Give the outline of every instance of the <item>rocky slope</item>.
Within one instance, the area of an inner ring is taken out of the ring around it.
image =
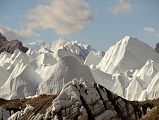
[[[15,50],[18,49],[25,53],[27,52],[28,48],[24,47],[22,43],[23,42],[17,41],[19,40],[14,40],[8,41],[5,36],[3,36],[0,32],[0,53],[4,52],[5,51],[10,53],[14,53]]]
[[[54,118],[57,118],[58,120],[63,119],[69,119],[88,120],[110,120],[112,119],[117,120],[124,119],[122,120],[130,119],[128,120],[133,120],[137,119],[137,118],[136,114],[132,105],[127,102],[127,101],[116,95],[112,93],[103,87],[99,85],[87,82],[89,81],[87,81],[82,80],[79,82],[75,80],[70,82],[66,85],[61,93],[53,102],[52,107],[50,111],[48,109],[48,113],[54,113]]]

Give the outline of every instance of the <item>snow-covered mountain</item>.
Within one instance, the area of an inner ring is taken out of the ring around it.
[[[77,78],[78,79],[84,78],[91,82],[97,83],[101,85],[120,96],[129,100],[142,100],[151,99],[159,97],[158,89],[159,73],[159,55],[151,47],[135,38],[127,36],[121,40],[105,52],[98,52],[88,45],[86,45],[77,41],[67,42],[63,40],[54,41],[53,43],[49,44],[43,44],[43,47],[37,50],[29,49],[25,54],[19,50],[16,50],[12,55],[6,52],[0,53],[0,97],[8,99],[18,98],[22,98],[38,94],[54,94],[58,93],[62,90],[63,86],[73,79]]]
[[[140,101],[157,98],[159,97],[159,55],[151,47],[135,38],[127,36],[121,40],[105,52],[98,52],[88,45],[75,41],[67,42],[63,40],[54,41],[54,43],[44,44],[37,50],[30,48],[25,54],[18,49],[12,54],[6,52],[0,53],[0,104],[7,101],[3,99],[20,99],[15,109],[19,110],[9,118],[9,120],[20,119],[26,119],[27,117],[37,119],[73,119],[94,119],[100,120],[105,118],[108,119],[130,119],[135,120],[141,117],[142,114],[146,114],[148,107],[153,107],[153,105],[146,104],[137,106],[136,101],[135,104],[126,100],[135,100]],[[9,115],[7,109],[0,108],[0,118],[7,119],[13,111]],[[28,105],[20,110],[17,106],[31,102],[35,97],[34,106]],[[42,95],[40,94],[47,94],[47,99]],[[54,101],[53,100],[57,94],[59,94]],[[28,111],[32,112],[35,114],[30,114]],[[12,105],[16,103],[13,101]],[[37,99],[36,96],[40,96]],[[20,101],[24,98],[24,101]]]
[[[151,59],[155,61],[155,62],[159,62],[159,56],[152,47],[151,47],[135,38],[134,38],[127,36],[118,42],[113,46],[106,51],[105,55],[101,61],[98,65],[98,68],[103,71],[111,74],[114,73],[121,73],[126,72],[130,69],[134,70],[139,69],[145,64],[148,59]]]
[[[78,41],[70,41],[68,42],[61,38],[59,38],[59,40],[51,42],[45,43],[46,42],[41,42],[41,45],[40,43],[36,44],[37,43],[31,44],[26,45],[30,48],[34,49],[35,50],[39,50],[44,48],[49,50],[53,52],[53,53],[57,53],[59,49],[61,49],[67,52],[73,53],[74,55],[78,57],[82,60],[86,60],[85,59],[90,51],[95,51],[95,49],[89,45],[87,45],[84,43],[82,43]]]
[[[34,51],[30,49],[26,52],[28,53],[23,53],[19,50],[16,50],[13,54],[9,54],[5,52],[1,54],[0,55],[1,60],[0,61],[0,74],[1,78],[0,79],[0,98],[11,99],[20,98],[24,98],[28,96],[32,96],[36,94],[54,94],[59,93],[65,84],[75,78],[84,78],[92,82],[95,82],[94,78],[88,66],[84,65],[82,61],[77,57],[72,55],[72,54],[58,58],[54,58],[54,54],[51,52],[47,51]],[[60,51],[62,55],[66,52],[62,53],[64,51]]]

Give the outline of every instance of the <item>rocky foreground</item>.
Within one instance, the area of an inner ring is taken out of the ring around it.
[[[52,120],[50,119],[57,120],[136,120],[141,118],[141,120],[148,120],[152,116],[150,115],[155,113],[156,118],[157,116],[156,110],[158,110],[157,103],[157,99],[155,103],[151,101],[139,103],[140,102],[131,102],[124,99],[111,92],[105,88],[97,84],[91,83],[87,81],[81,79],[80,81],[76,80],[70,81],[72,82],[67,83],[59,95],[43,95],[26,99],[16,100],[7,100],[1,99],[0,102],[0,106],[4,108],[5,110],[9,111],[9,114],[14,114],[8,119],[11,120]],[[32,106],[30,107],[34,109],[30,109],[26,110],[26,105]],[[153,108],[151,113],[150,111],[147,115],[147,110]]]

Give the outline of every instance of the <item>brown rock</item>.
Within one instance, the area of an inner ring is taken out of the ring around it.
[[[22,42],[18,41],[19,40],[14,40],[8,41],[5,36],[3,36],[0,32],[0,53],[1,53],[5,51],[11,53],[11,54],[14,53],[15,50],[18,49],[25,53],[28,51],[28,48],[23,46]]]

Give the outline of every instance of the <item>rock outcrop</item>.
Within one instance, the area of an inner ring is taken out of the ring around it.
[[[61,118],[64,119],[64,118],[70,120],[68,119],[87,120],[122,120],[120,119],[127,120],[133,120],[137,119],[135,115],[134,109],[132,105],[127,102],[127,101],[116,95],[112,93],[103,87],[99,85],[91,83],[82,80],[79,82],[75,80],[66,85],[61,93],[53,102],[52,112],[55,114],[54,119],[55,117],[60,120]]]
[[[57,98],[53,100],[52,105],[44,112],[40,114],[36,111],[36,115],[33,110],[33,112],[32,112],[28,119],[37,120],[47,120],[51,119],[56,120],[137,120],[139,117],[139,109],[134,107],[130,102],[110,92],[110,91],[103,87],[97,84],[88,82],[81,79],[80,81],[76,80],[71,81],[67,84],[65,86],[61,92],[57,97]]]
[[[28,48],[23,46],[22,42],[18,41],[19,40],[14,40],[8,41],[5,36],[3,36],[0,32],[0,53],[4,52],[5,51],[11,53],[11,54],[14,53],[15,50],[18,49],[25,53],[27,52]]]
[[[159,43],[157,43],[155,49],[156,52],[159,53]]]

